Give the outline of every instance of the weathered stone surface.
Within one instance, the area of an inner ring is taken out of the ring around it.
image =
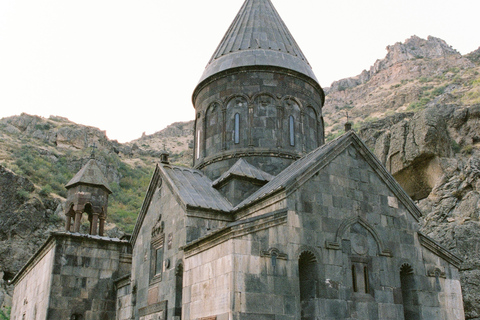
[[[195,123],[195,142],[194,167],[203,170],[213,181],[226,171],[241,157],[248,157],[249,163],[270,174],[277,174],[299,157],[313,150],[324,143],[322,115],[323,91],[316,82],[308,78],[278,70],[261,69],[245,72],[239,70],[232,71],[196,88],[194,100],[197,115]]]
[[[479,234],[480,200],[480,154],[477,148],[480,134],[478,105],[467,107],[433,105],[420,113],[386,118],[360,130],[360,134],[411,196],[416,199],[423,213],[423,231],[465,259],[461,273],[466,315],[467,319],[477,318],[480,313],[478,298],[478,289],[475,282],[480,273],[479,255],[476,245]],[[401,155],[398,162],[389,161],[394,151]],[[392,144],[392,136],[397,141]]]

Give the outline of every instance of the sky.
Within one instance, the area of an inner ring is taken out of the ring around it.
[[[52,115],[65,117],[77,123],[97,127],[105,131],[110,139],[126,142],[140,137],[143,133],[152,134],[177,121],[188,121],[195,117],[190,97],[206,65],[241,6],[243,0],[0,0],[0,118],[25,113],[47,117]],[[309,61],[322,87],[329,87],[333,81],[357,75],[386,55],[386,46],[405,41],[413,35],[425,38],[431,35],[442,39],[464,55],[480,47],[478,16],[480,1],[476,0],[332,0],[271,0]]]

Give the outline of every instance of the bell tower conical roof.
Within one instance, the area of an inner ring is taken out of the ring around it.
[[[240,67],[257,66],[274,66],[296,71],[309,77],[318,82],[309,63],[270,0],[246,0],[209,62],[201,78],[200,83],[213,75],[223,71]]]
[[[84,184],[97,186],[105,188],[109,193],[113,193],[112,192],[109,186],[106,178],[100,169],[95,159],[91,158],[86,165],[82,167],[80,171],[64,186],[68,189],[73,187],[79,184]]]

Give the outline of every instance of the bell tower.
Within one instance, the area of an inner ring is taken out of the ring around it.
[[[246,0],[208,64],[193,94],[193,103],[196,113],[194,167],[201,170],[212,180],[216,179],[226,172],[242,157],[250,164],[272,175],[276,175],[298,158],[324,144],[324,130],[322,112],[324,101],[324,93],[315,76],[307,60],[274,7],[270,0]]]
[[[112,192],[103,173],[102,173],[92,152],[92,156],[86,164],[82,168],[66,185],[67,193],[66,209],[65,213],[66,217],[66,226],[65,231],[79,233],[82,216],[86,213],[90,224],[89,235],[99,235],[103,237],[105,221],[107,215],[108,201],[108,197]]]

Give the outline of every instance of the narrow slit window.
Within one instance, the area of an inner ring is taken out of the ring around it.
[[[197,137],[196,154],[196,159],[199,159],[200,155],[200,130],[198,130],[197,133]]]
[[[239,133],[240,127],[240,114],[236,112],[234,120],[235,121],[234,132],[234,142],[235,144],[239,144],[240,142],[240,131]]]
[[[356,269],[355,265],[352,265],[352,270],[351,268],[352,273],[352,277],[353,291],[356,292],[358,291],[357,282]]]
[[[369,293],[370,290],[369,285],[369,280],[368,267],[365,266],[364,269],[364,279],[365,289],[365,293]]]
[[[156,249],[155,256],[156,254],[155,265],[155,275],[161,274],[163,270],[163,246],[160,248]]]
[[[294,122],[294,118],[295,117],[291,116],[289,118],[289,134],[290,144],[291,146],[295,146],[295,131]]]

